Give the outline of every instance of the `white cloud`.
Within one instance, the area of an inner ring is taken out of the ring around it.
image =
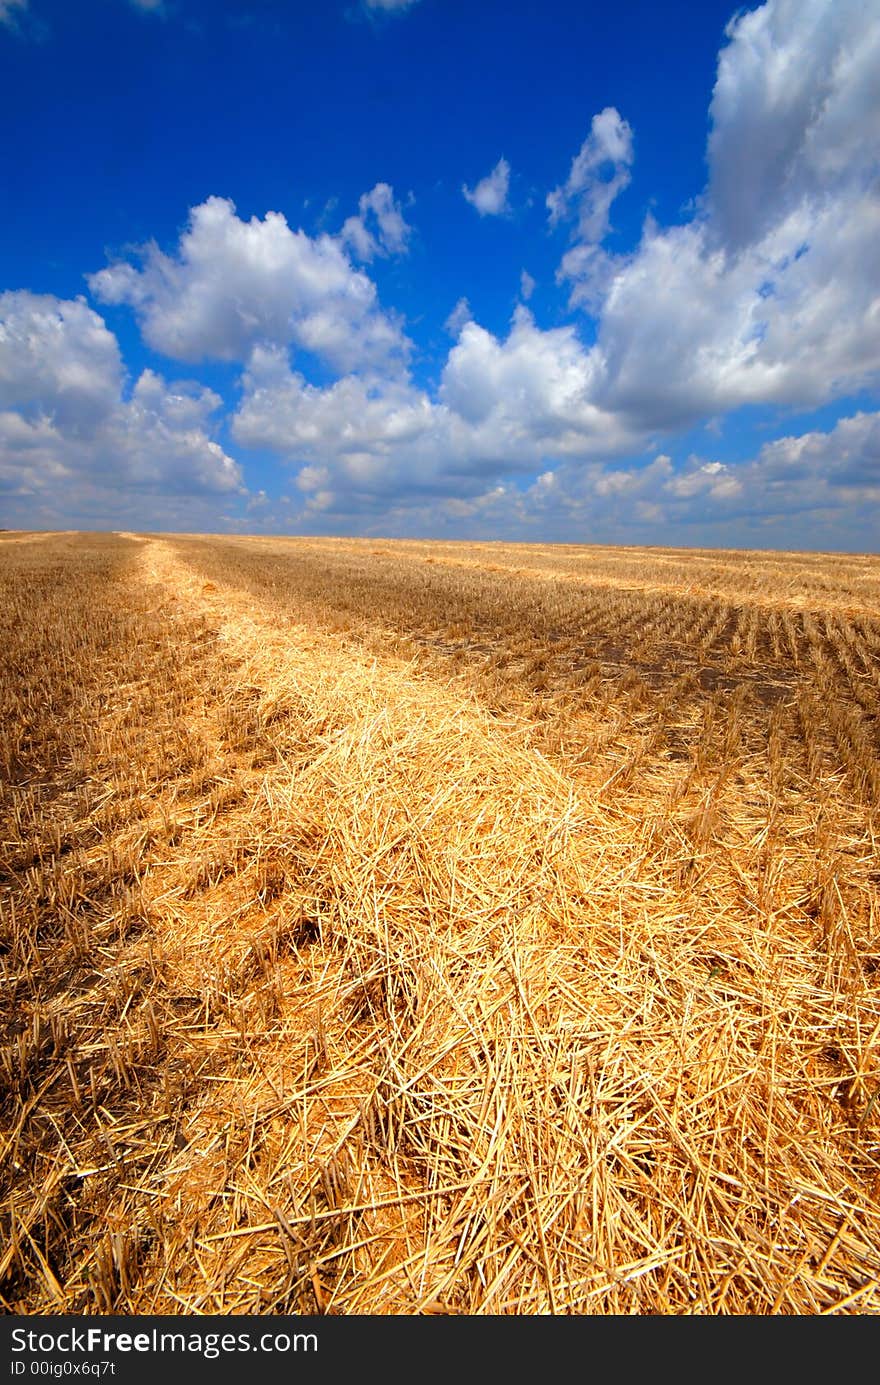
[[[599,403],[625,416],[633,428],[678,427],[749,404],[818,405],[871,385],[880,370],[880,220],[878,144],[872,133],[880,128],[880,10],[849,0],[831,5],[813,0],[769,0],[768,4],[731,22],[713,97],[709,186],[694,221],[664,230],[648,221],[639,249],[630,257],[606,262],[597,349],[602,362]]]
[[[123,260],[89,277],[89,286],[100,301],[112,304],[128,303],[135,309],[147,344],[167,356],[190,363],[209,358],[244,361],[256,343],[303,347],[343,370],[382,363],[387,367],[405,358],[410,347],[396,319],[380,310],[376,288],[366,274],[354,268],[338,241],[324,234],[311,238],[302,230],[292,231],[283,215],[273,211],[245,222],[237,217],[232,201],[212,196],[192,210],[176,256],[168,256],[153,244],[143,249],[140,269]],[[393,214],[385,211],[386,234],[393,234]]]
[[[449,335],[457,338],[465,324],[473,319],[473,314],[467,297],[461,297],[445,321],[444,328]]]
[[[737,522],[757,535],[766,524],[787,524],[789,528],[782,541],[791,547],[796,533],[808,534],[811,526],[836,527],[841,535],[859,530],[877,533],[880,522],[880,413],[861,412],[840,420],[829,432],[817,431],[785,437],[764,445],[754,458],[735,464],[690,457],[684,467],[644,485],[649,469],[638,473],[640,497],[657,507],[659,523],[706,525]]]
[[[567,182],[553,190],[546,199],[551,225],[574,217],[573,245],[562,259],[557,275],[557,282],[569,281],[572,285],[570,300],[572,306],[583,306],[594,312],[599,310],[614,271],[615,261],[600,245],[610,228],[610,211],[615,198],[628,186],[633,155],[633,131],[614,107],[607,107],[593,117],[590,132],[573,161]]]
[[[466,200],[475,207],[481,217],[488,215],[495,216],[507,214],[510,210],[508,199],[510,178],[510,166],[507,160],[502,157],[490,173],[480,180],[472,190],[466,185],[462,184],[462,192]]]
[[[211,418],[222,402],[217,394],[195,383],[168,384],[153,371],[144,371],[127,399],[124,394],[124,377],[117,342],[100,317],[81,300],[68,301],[21,292],[0,294],[0,488],[15,495],[48,496],[55,502],[63,491],[73,501],[83,487],[102,490],[110,509],[127,494],[220,495],[241,492],[243,479],[236,463],[211,436]]]
[[[497,482],[464,498],[442,496],[427,509],[415,494],[396,506],[383,531],[405,533],[421,526],[436,534],[587,541],[668,543],[676,541],[775,547],[875,547],[880,524],[880,413],[861,413],[840,421],[830,432],[813,432],[768,443],[754,458],[735,465],[692,457],[680,469],[663,453],[648,463],[611,469],[598,462],[563,461],[553,471],[543,472],[525,488]]]
[[[798,207],[756,243],[732,255],[714,241],[711,224],[704,221],[662,232],[649,225],[637,254],[614,274],[603,308],[598,343],[604,367],[601,401],[611,410],[623,412],[635,428],[678,427],[752,403],[815,406],[869,385],[880,370],[880,262],[875,252],[880,239],[880,204],[874,194],[853,191],[846,199]]]
[[[674,468],[670,457],[660,453],[649,465],[611,470],[593,469],[584,476],[586,484],[572,485],[570,477],[563,470],[556,478],[555,493],[561,497],[567,490],[572,501],[578,496],[601,497],[608,500],[626,496],[625,504],[631,504],[635,495],[666,486],[674,475]]]
[[[347,376],[321,389],[290,369],[284,352],[257,350],[244,379],[244,396],[232,429],[240,444],[271,449],[297,468],[295,485],[303,497],[300,521],[333,531],[342,524],[381,522],[384,532],[428,531],[571,539],[591,535],[622,542],[634,525],[646,541],[664,542],[671,533],[685,538],[696,524],[719,542],[761,542],[765,523],[800,514],[798,525],[774,535],[785,546],[829,543],[829,524],[856,533],[880,522],[880,414],[859,413],[827,432],[813,432],[768,443],[754,459],[736,464],[694,456],[681,467],[664,452],[643,463],[610,461],[643,450],[648,434],[629,429],[622,415],[603,412],[593,401],[602,391],[602,356],[583,347],[572,327],[540,331],[526,308],[518,308],[507,338],[497,338],[468,317],[450,353],[435,398],[403,380]],[[537,473],[537,479],[523,487],[510,479]]]
[[[571,327],[540,332],[527,309],[519,307],[507,337],[501,340],[467,318],[446,363],[436,399],[404,380],[349,375],[324,388],[309,384],[300,373],[291,371],[285,353],[277,348],[256,348],[244,378],[244,397],[232,425],[236,439],[245,446],[267,448],[301,467],[299,487],[337,493],[368,507],[394,496],[416,497],[427,492],[451,497],[478,494],[489,479],[530,472],[538,458],[586,458],[619,453],[641,442],[589,402],[591,359]]]
[[[815,431],[798,436],[787,436],[764,445],[749,473],[767,486],[790,494],[797,486],[801,500],[808,499],[824,505],[836,494],[838,502],[847,495],[853,500],[880,505],[880,413],[861,412],[839,421],[830,432]],[[789,502],[783,497],[783,511]]]
[[[244,398],[232,424],[236,439],[247,446],[271,448],[286,459],[306,465],[297,482],[302,490],[325,489],[333,468],[361,489],[385,491],[396,475],[398,463],[405,468],[411,463],[410,448],[420,445],[437,427],[436,412],[426,394],[403,381],[347,375],[325,388],[310,385],[300,373],[291,370],[285,353],[277,348],[257,347],[243,379]]]
[[[118,402],[123,373],[118,343],[101,318],[81,298],[69,301],[22,291],[0,293],[0,408],[18,408],[26,418],[46,417],[65,431],[85,436],[109,414]]]
[[[628,185],[633,157],[633,131],[615,108],[607,107],[592,118],[590,132],[573,161],[567,182],[553,190],[546,199],[552,225],[574,213],[577,218],[578,238],[592,242],[601,242],[609,228],[611,205],[618,194]]]
[[[500,463],[506,450],[514,456],[573,455],[590,456],[599,451],[614,454],[637,441],[591,401],[596,392],[595,356],[581,345],[573,326],[541,331],[524,305],[516,308],[509,336],[503,342],[473,321],[465,325],[456,346],[450,352],[441,380],[440,399],[479,436],[492,436]]]
[[[552,224],[575,219],[574,242],[561,261],[557,279],[572,283],[571,302],[598,317],[594,400],[636,430],[676,428],[750,404],[817,405],[871,385],[880,369],[880,219],[878,142],[872,133],[880,127],[880,12],[854,0],[773,0],[730,21],[712,100],[708,188],[691,223],[664,229],[648,219],[640,246],[630,255],[610,255],[603,246],[613,200],[629,182],[633,153],[633,132],[613,107],[598,114],[565,182],[547,197]]]
[[[767,523],[788,524],[782,541],[791,547],[797,534],[808,535],[811,524],[846,532],[877,532],[880,521],[880,414],[862,412],[840,420],[829,432],[817,431],[782,438],[764,445],[755,458],[736,464],[690,458],[684,469],[669,475],[660,485],[641,488],[648,499],[659,506],[662,520],[675,523],[708,524],[737,521],[757,535]]]
[[[531,297],[536,286],[536,280],[523,268],[520,278],[520,295],[524,301],[528,301]]]
[[[614,278],[624,262],[622,257],[611,255],[600,245],[579,241],[567,251],[561,261],[556,275],[557,283],[568,281],[571,285],[569,307],[579,307],[594,315],[599,315]]]
[[[412,229],[405,221],[399,204],[394,198],[393,190],[387,183],[377,183],[371,191],[362,195],[359,200],[359,215],[348,218],[344,224],[340,236],[341,243],[350,247],[358,258],[367,262],[378,256],[401,255],[407,252],[409,239]]]
[[[777,223],[803,207],[866,190],[876,178],[878,113],[880,106],[880,10],[857,0],[774,0],[759,9],[737,15],[727,27],[728,45],[721,51],[711,109],[709,197],[713,230],[726,247],[735,250],[760,241]]]
[[[301,468],[296,479],[296,486],[303,492],[309,494],[316,493],[328,484],[330,477],[330,471],[325,467],[307,466]]]
[[[672,478],[665,485],[665,490],[675,497],[688,499],[696,496],[707,497],[714,499],[724,499],[740,495],[743,490],[742,483],[730,471],[727,465],[716,461],[695,464],[683,474]]]

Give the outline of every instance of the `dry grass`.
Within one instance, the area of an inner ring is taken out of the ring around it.
[[[0,545],[2,675],[3,1162],[0,1292],[6,1311],[33,1313],[872,1313],[880,1309],[880,958],[876,829],[880,779],[880,563],[875,559],[635,550],[65,535],[17,537]]]

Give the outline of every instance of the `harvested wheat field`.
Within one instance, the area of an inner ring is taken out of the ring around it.
[[[880,558],[784,554],[398,542],[64,534],[0,536],[2,679],[2,1304],[7,1312],[127,1314],[862,1314],[880,1311],[880,856]]]

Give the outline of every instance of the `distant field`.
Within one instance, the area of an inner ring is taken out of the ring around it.
[[[0,1306],[22,1313],[875,1314],[880,1308],[880,565],[878,557],[389,541],[0,533],[0,958],[3,970],[0,1064]]]

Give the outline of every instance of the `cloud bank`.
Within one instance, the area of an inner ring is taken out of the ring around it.
[[[876,147],[855,132],[880,128],[880,88],[872,79],[880,42],[880,16],[866,27],[864,6],[849,0],[836,5],[776,0],[729,25],[712,100],[708,183],[696,214],[684,224],[663,228],[648,220],[637,248],[622,256],[605,250],[614,202],[631,181],[635,149],[633,130],[611,106],[597,113],[564,181],[546,196],[551,227],[569,228],[570,244],[560,262],[559,277],[571,285],[571,303],[596,315],[595,343],[585,347],[577,327],[541,329],[521,307],[506,338],[497,338],[474,321],[463,299],[446,324],[457,336],[433,399],[404,381],[394,387],[344,378],[325,391],[294,382],[283,366],[251,365],[233,429],[238,439],[323,470],[322,500],[356,486],[383,495],[398,487],[415,495],[425,484],[468,499],[489,475],[497,479],[579,458],[584,463],[642,451],[652,439],[753,404],[812,409],[875,384],[880,364],[880,219]],[[716,471],[694,471],[648,502],[643,492],[650,469],[632,468],[616,491],[656,507],[693,501],[727,503],[771,473],[763,452],[747,482]],[[510,171],[504,160],[466,196],[485,215],[497,215],[506,205]],[[769,505],[773,488],[762,481],[757,490]]]
[[[880,126],[880,12],[855,0],[770,0],[728,24],[710,104],[706,183],[686,220],[663,227],[649,216],[635,245],[614,250],[614,209],[638,176],[638,133],[613,105],[596,112],[556,186],[542,194],[546,234],[560,247],[556,278],[568,297],[570,321],[543,327],[527,306],[536,282],[524,269],[510,295],[520,298],[506,332],[488,331],[462,294],[444,323],[453,340],[432,378],[417,382],[418,353],[401,317],[381,302],[375,275],[409,253],[414,234],[390,183],[375,183],[335,235],[294,229],[278,210],[244,220],[230,200],[214,195],[192,209],[176,247],[146,246],[87,277],[95,303],[131,308],[147,346],[172,363],[229,362],[238,369],[239,390],[219,441],[220,396],[197,384],[167,383],[164,371],[147,370],[129,384],[114,335],[88,303],[15,292],[0,296],[0,417],[4,449],[0,484],[35,493],[68,476],[115,477],[124,487],[240,495],[242,467],[226,450],[267,452],[287,468],[300,523],[416,526],[441,520],[490,531],[575,536],[630,523],[650,527],[763,522],[787,514],[874,516],[878,506],[878,415],[854,400],[877,385],[880,368],[880,169],[876,133]],[[811,412],[834,402],[844,416],[827,430],[794,430],[736,463],[707,455],[672,461],[676,433],[752,408]],[[483,219],[509,215],[510,164],[505,158],[463,195]],[[375,0],[373,9],[403,10],[395,0]],[[0,19],[13,14],[11,0],[0,0]]]
[[[213,418],[223,402],[216,393],[195,382],[168,382],[150,369],[143,372],[128,392],[117,339],[83,299],[64,301],[49,295],[9,292],[0,294],[0,489],[6,505],[30,503],[38,511],[45,502],[53,511],[62,497],[70,507],[104,505],[112,513],[120,496],[217,498],[243,492],[242,470],[213,437]]]

